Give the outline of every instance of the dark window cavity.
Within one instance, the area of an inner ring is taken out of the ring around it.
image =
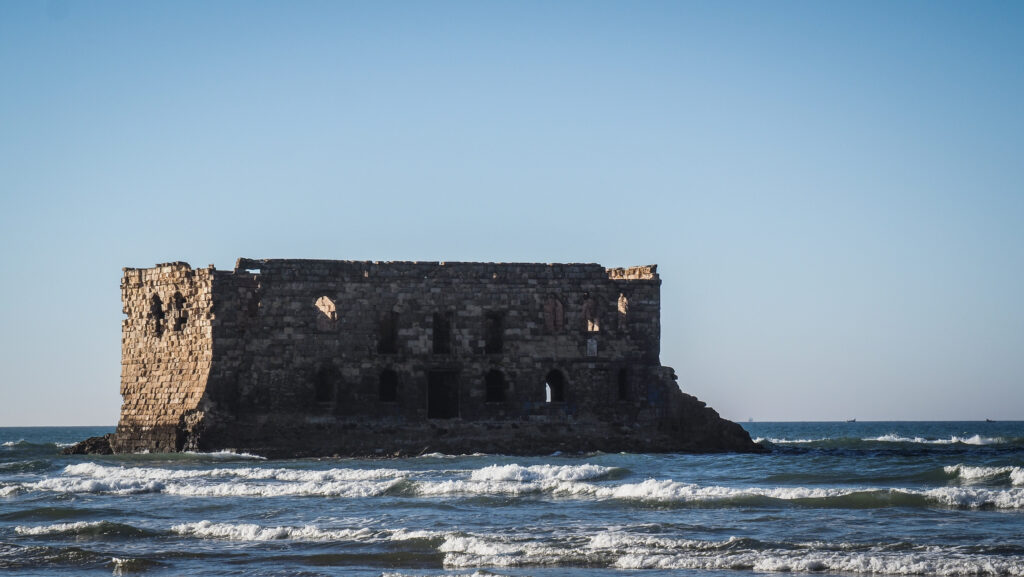
[[[485,401],[490,403],[503,402],[505,401],[506,382],[503,374],[500,370],[492,369],[485,375],[485,393],[486,391]]]
[[[333,367],[327,366],[323,366],[314,374],[314,402],[320,405],[329,404],[334,400],[335,390],[335,383],[337,379],[337,372]]]
[[[165,316],[162,299],[156,294],[152,294],[150,301],[150,308],[147,317],[147,323],[151,333],[157,337],[161,337],[163,333]]]
[[[433,353],[438,354],[447,354],[451,353],[451,314],[446,312],[444,313],[433,313]]]
[[[180,331],[184,329],[188,320],[188,312],[186,309],[186,300],[180,292],[175,292],[171,300],[172,325],[173,331]]]
[[[459,392],[455,373],[450,371],[429,371],[428,376],[427,405],[428,418],[437,419],[447,419],[459,417]]]
[[[624,401],[629,400],[629,373],[627,368],[621,368],[618,372],[617,382],[618,398],[619,401]]]
[[[600,332],[600,325],[596,302],[589,293],[584,293],[583,316],[585,320],[585,328],[587,332]]]
[[[379,379],[378,396],[380,402],[394,403],[398,401],[398,375],[394,370],[388,369],[381,372]]]
[[[378,352],[382,354],[393,354],[397,353],[397,344],[398,340],[397,335],[398,317],[398,313],[391,311],[384,314],[380,319],[378,339]]]
[[[546,402],[565,402],[565,378],[561,371],[554,369],[547,374],[545,380]]]
[[[488,312],[485,318],[485,352],[489,354],[502,353],[504,346],[504,333],[505,315],[501,312]]]

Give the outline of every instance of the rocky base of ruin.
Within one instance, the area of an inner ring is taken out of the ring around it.
[[[194,415],[175,431],[162,431],[168,440],[154,443],[154,451],[191,451],[210,452],[227,450],[273,458],[338,457],[406,457],[428,453],[534,455],[597,452],[663,453],[765,452],[764,447],[755,443],[741,426],[723,418],[695,397],[679,392],[673,399],[666,415],[653,424],[602,421],[569,417],[539,416],[516,420],[470,421],[456,419],[437,419],[418,422],[303,414],[223,414],[207,413],[198,418]],[[140,439],[153,437],[154,431],[119,430],[115,434],[89,439],[65,450],[69,454],[124,452],[152,450],[139,444]]]
[[[111,441],[114,435],[112,433],[97,437],[91,437],[74,445],[67,447],[62,450],[62,454],[66,455],[83,454],[93,454],[108,455],[114,452],[111,445]]]

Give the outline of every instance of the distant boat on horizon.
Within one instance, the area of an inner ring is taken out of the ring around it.
[[[850,423],[854,423],[856,422],[856,418],[851,418],[853,419],[849,419],[845,422]]]
[[[990,423],[992,423],[997,422],[991,419],[987,418],[986,417],[985,422]]]

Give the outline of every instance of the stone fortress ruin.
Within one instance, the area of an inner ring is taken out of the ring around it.
[[[116,432],[101,441],[115,452],[240,450],[269,456],[412,455],[425,452],[466,453],[545,454],[557,451],[759,451],[745,431],[679,389],[673,369],[660,365],[660,282],[655,265],[608,269],[596,264],[552,264],[346,261],[241,258],[233,270],[195,269],[183,261],[124,271],[121,287],[123,304],[121,393],[124,400]]]

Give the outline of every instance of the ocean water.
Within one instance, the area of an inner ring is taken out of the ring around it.
[[[0,571],[18,575],[361,575],[716,576],[773,573],[867,575],[1024,575],[1024,422],[860,422],[856,423],[746,423],[745,427],[772,450],[764,455],[559,454],[533,458],[492,455],[430,455],[398,460],[319,459],[269,461],[233,453],[111,456],[59,456],[60,447],[110,428],[0,428]]]

